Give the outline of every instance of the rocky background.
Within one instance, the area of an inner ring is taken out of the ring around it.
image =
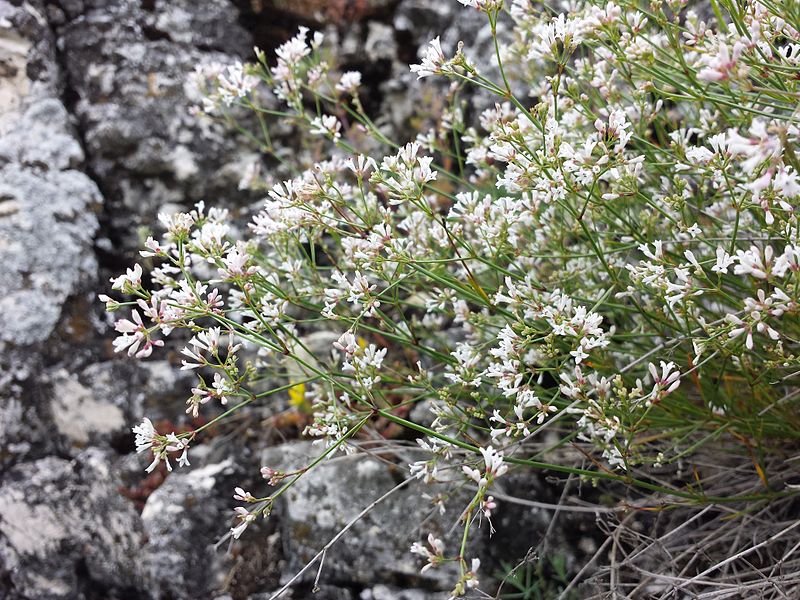
[[[268,50],[289,38],[300,24],[323,30],[335,41],[344,67],[363,71],[371,102],[389,127],[402,132],[420,92],[407,68],[419,49],[439,33],[446,47],[467,39],[479,58],[489,39],[480,16],[446,0],[200,0],[0,0],[0,441],[0,598],[11,600],[79,599],[267,599],[353,517],[404,477],[402,467],[366,455],[336,458],[308,475],[267,521],[253,525],[237,543],[218,543],[231,525],[234,485],[260,490],[259,466],[288,467],[301,465],[310,448],[291,433],[296,424],[275,422],[279,407],[258,407],[193,445],[192,469],[145,476],[146,459],[135,454],[130,426],[146,414],[179,431],[189,380],[176,369],[177,357],[165,352],[145,362],[122,359],[111,352],[112,331],[97,294],[108,290],[108,279],[136,261],[135,249],[154,227],[158,211],[190,207],[200,199],[247,216],[260,199],[237,185],[247,164],[258,158],[255,149],[229,131],[189,116],[192,100],[186,77],[199,62],[250,60],[253,44]],[[434,573],[423,576],[407,550],[423,530],[446,532],[458,515],[437,516],[410,486],[373,511],[327,554],[315,598],[379,600],[443,598],[450,580]],[[495,522],[498,532],[484,550],[483,580],[537,547],[551,521],[552,511],[504,504]],[[572,564],[595,549],[593,515],[562,515],[548,537]],[[516,495],[556,502],[562,488],[543,478],[510,483]],[[309,598],[317,567],[285,597]]]

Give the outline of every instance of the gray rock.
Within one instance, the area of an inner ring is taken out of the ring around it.
[[[73,443],[83,445],[96,440],[98,436],[115,432],[125,427],[126,421],[122,410],[107,398],[96,398],[90,389],[81,384],[76,377],[72,376],[64,369],[56,373],[53,385],[53,396],[51,402],[51,407],[57,431],[68,438]]]
[[[68,85],[75,99],[74,110],[84,137],[89,166],[101,182],[109,205],[104,217],[115,255],[130,261],[141,243],[138,232],[152,230],[158,210],[169,201],[185,208],[200,200],[230,206],[253,198],[237,189],[242,173],[240,155],[252,152],[252,147],[231,133],[231,128],[189,114],[192,104],[199,101],[188,82],[197,65],[216,62],[229,64],[241,59],[252,60],[252,39],[238,23],[239,11],[228,0],[214,0],[198,4],[190,0],[141,2],[137,0],[124,0],[117,2],[86,2],[79,15],[57,29]]]
[[[440,592],[433,592],[417,589],[404,589],[383,585],[377,585],[377,586],[363,590],[359,596],[359,600],[441,600],[444,595]]]
[[[413,483],[393,494],[389,500],[380,504],[356,524],[326,555],[321,581],[335,585],[357,583],[369,585],[418,581],[424,588],[443,589],[452,584],[453,571],[447,568],[435,569],[420,575],[421,562],[408,552],[412,543],[425,537],[429,531],[441,538],[456,515],[439,516],[420,493],[433,491],[421,489]],[[280,520],[288,561],[285,576],[290,577],[306,564],[320,549],[369,504],[393,488],[407,474],[363,454],[349,456],[338,455],[306,473],[283,496],[274,513]],[[292,470],[305,467],[322,449],[309,442],[298,442],[267,449],[262,459],[263,464],[277,469]],[[315,568],[310,570],[312,579],[316,572]]]
[[[71,461],[51,457],[18,465],[6,473],[0,493],[0,572],[5,573],[12,586],[9,596],[33,600],[70,599],[80,597],[84,588],[92,582],[105,589],[109,599],[118,598],[135,585],[139,578],[137,555],[143,539],[138,517],[132,506],[120,496],[117,490],[118,483],[110,466],[108,456],[92,448]]]
[[[279,596],[280,600],[303,600],[307,598],[313,598],[313,600],[356,600],[357,596],[348,588],[325,584],[320,584],[315,588],[311,586],[288,589]],[[255,594],[249,597],[248,600],[271,600],[273,596],[280,588],[267,592]]]
[[[26,346],[44,342],[51,334],[59,319],[64,301],[92,279],[96,270],[96,261],[92,249],[92,241],[98,226],[96,214],[102,200],[96,185],[84,174],[73,169],[83,158],[80,147],[68,131],[67,113],[58,100],[48,99],[32,104],[15,128],[0,140],[0,213],[0,252],[4,267],[0,273],[0,284],[6,292],[0,300],[0,349],[7,345]]]
[[[127,438],[131,436],[130,426],[141,420],[148,372],[141,364],[125,361],[106,361],[92,364],[77,373],[63,368],[56,369],[41,378],[44,400],[51,416],[53,431],[62,437],[64,450],[71,453],[88,445],[110,447],[129,452],[133,446]],[[167,393],[170,388],[162,388],[161,394]]]
[[[4,133],[19,119],[22,102],[29,92],[30,82],[25,71],[27,64],[27,57],[30,46],[30,42],[9,28],[11,23],[5,15],[12,16],[13,8],[5,2],[0,5],[0,134]]]
[[[240,470],[230,460],[193,469],[173,472],[147,500],[141,516],[148,541],[139,554],[142,564],[156,598],[199,598],[227,592],[238,599],[277,583],[281,554],[279,538],[272,532],[272,523],[260,521],[251,525],[241,540],[217,545],[230,529],[235,501],[231,498],[235,485],[247,485]]]

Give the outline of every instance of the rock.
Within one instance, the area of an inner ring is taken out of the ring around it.
[[[357,600],[357,596],[348,588],[324,584],[320,584],[314,588],[310,585],[305,587],[301,586],[289,589],[282,593],[279,600],[304,600],[307,598],[313,598],[313,600]],[[248,600],[271,600],[274,594],[278,592],[280,588],[268,592],[255,594],[251,596]]]
[[[238,22],[239,11],[227,0],[214,0],[198,4],[190,0],[141,2],[137,0],[113,2],[87,2],[78,16],[57,29],[69,88],[74,98],[73,109],[83,133],[89,166],[101,182],[108,202],[105,218],[116,260],[134,261],[141,241],[135,233],[152,232],[158,211],[165,203],[174,203],[185,209],[200,200],[229,207],[253,200],[249,192],[238,191],[241,156],[252,153],[252,147],[232,133],[230,127],[191,115],[189,108],[201,99],[190,83],[190,76],[197,65],[212,63],[230,64],[239,60],[252,60],[252,39]]]
[[[96,262],[92,249],[92,241],[98,226],[96,214],[102,200],[96,185],[84,174],[73,169],[83,158],[80,147],[69,133],[66,110],[57,100],[47,99],[32,105],[15,128],[0,139],[0,211],[0,250],[4,267],[0,273],[0,284],[6,292],[0,300],[0,351],[5,345],[26,346],[43,343],[54,330],[66,299],[88,283],[96,271]]]
[[[321,581],[335,585],[374,585],[378,583],[406,585],[408,581],[417,581],[425,587],[444,590],[452,583],[453,570],[446,568],[431,570],[421,576],[419,559],[409,553],[410,545],[431,532],[442,537],[455,515],[440,517],[421,496],[422,492],[432,493],[430,488],[423,490],[413,483],[395,493],[360,520],[326,555]],[[274,513],[280,521],[282,533],[287,550],[287,569],[283,575],[290,578],[301,568],[350,521],[368,505],[398,484],[398,477],[404,478],[406,473],[362,454],[329,459],[305,474],[283,496]],[[321,447],[308,442],[298,442],[267,449],[262,459],[263,464],[277,469],[292,470],[305,467],[321,451]],[[315,567],[309,571],[312,580],[316,571]]]
[[[113,474],[108,457],[96,449],[90,449],[71,461],[51,457],[18,465],[6,474],[0,494],[0,571],[11,584],[10,596],[32,600],[70,599],[79,597],[88,584],[105,590],[107,599],[121,598],[136,585],[140,575],[137,564],[137,555],[143,539],[138,517],[130,504],[121,497],[117,491],[118,481]]]
[[[363,590],[359,596],[359,600],[439,600],[443,597],[441,593],[432,593],[428,591],[416,589],[404,589],[382,585],[377,586]]]
[[[236,4],[249,4],[247,12],[249,18],[263,18],[264,13],[273,13],[317,25],[328,23],[339,25],[349,25],[355,22],[372,17],[378,17],[390,11],[398,0],[272,0],[252,2],[236,0]]]
[[[273,534],[270,522],[258,521],[249,527],[245,536],[236,542],[217,544],[229,531],[236,502],[231,498],[235,485],[247,485],[240,470],[230,460],[193,469],[173,472],[159,488],[150,495],[141,514],[147,541],[140,554],[142,564],[156,598],[208,597],[212,594],[229,593],[236,600],[256,591],[276,585],[278,574],[278,564],[281,558],[280,540]]]
[[[45,395],[49,401],[49,407],[55,430],[65,438],[65,448],[78,449],[87,445],[111,447],[121,451],[128,452],[133,449],[130,428],[133,423],[140,421],[143,409],[148,370],[135,362],[119,361],[108,361],[92,364],[75,374],[61,367],[41,380],[47,383]],[[163,388],[161,393],[166,393],[169,389]]]
[[[57,372],[53,387],[53,397],[51,403],[51,408],[57,430],[75,443],[84,445],[91,441],[95,441],[98,435],[113,433],[126,425],[123,411],[106,399],[96,399],[91,391],[65,370]]]
[[[27,55],[30,48],[30,42],[2,25],[6,24],[10,26],[10,22],[0,15],[0,135],[7,132],[19,118],[22,101],[29,93],[30,82],[26,75]]]

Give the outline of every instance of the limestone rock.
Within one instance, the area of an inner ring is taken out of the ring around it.
[[[229,460],[189,470],[176,471],[149,497],[142,513],[142,519],[148,542],[141,551],[142,563],[156,598],[194,598],[209,597],[213,593],[227,592],[239,599],[276,583],[281,552],[279,538],[274,535],[268,522],[255,522],[240,541],[219,543],[229,531],[236,501],[231,498],[236,485],[245,484],[241,470]]]
[[[4,267],[0,273],[0,284],[6,292],[0,299],[0,345],[27,346],[43,342],[50,336],[58,321],[64,301],[88,282],[97,270],[91,242],[98,227],[96,213],[102,201],[96,185],[83,173],[74,169],[84,158],[81,149],[68,130],[67,114],[62,104],[53,98],[32,105],[15,128],[0,139],[0,238],[0,253]]]
[[[225,168],[231,164],[239,165],[240,154],[253,152],[250,146],[231,134],[230,128],[190,114],[190,107],[200,99],[189,80],[196,66],[211,63],[230,64],[238,60],[252,60],[252,40],[238,22],[239,12],[228,0],[195,3],[190,0],[141,2],[137,0],[122,0],[118,2],[86,2],[78,15],[57,28],[67,79],[74,101],[73,108],[84,136],[89,166],[101,181],[108,203],[106,233],[116,256],[124,255],[126,261],[135,259],[142,232],[152,231],[159,209],[168,202],[185,208],[202,199],[213,205],[232,206],[250,196],[237,190],[242,168]]]
[[[117,490],[118,482],[109,463],[108,456],[92,448],[71,461],[51,457],[18,465],[7,473],[0,491],[0,571],[10,581],[16,597],[32,600],[70,599],[79,597],[85,587],[93,584],[106,591],[106,599],[120,598],[135,585],[139,578],[137,555],[143,539],[137,515],[130,504],[120,496]]]
[[[408,552],[411,544],[431,532],[438,536],[445,533],[455,515],[442,518],[421,495],[422,490],[413,483],[396,492],[364,517],[327,553],[321,580],[329,584],[344,584],[354,582],[366,585],[418,582],[423,586],[434,589],[444,589],[451,584],[453,572],[447,568],[427,571],[424,576],[420,574],[420,561]],[[396,486],[408,474],[363,454],[349,456],[338,455],[306,473],[282,496],[283,500],[275,510],[287,548],[288,569],[284,575],[291,576],[302,567],[334,536],[369,504]],[[292,470],[304,467],[321,449],[307,441],[267,449],[262,459],[263,464],[277,469]]]

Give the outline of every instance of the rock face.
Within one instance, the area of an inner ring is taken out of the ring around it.
[[[17,465],[4,475],[0,497],[0,573],[11,586],[7,596],[37,600],[61,598],[68,599],[81,597],[91,589],[104,591],[107,598],[121,598],[135,589],[140,577],[138,552],[143,540],[141,523],[132,505],[120,496],[117,490],[118,481],[112,471],[107,456],[97,449],[89,449],[72,461],[50,457]]]
[[[7,70],[0,91],[0,102],[6,112],[0,126],[0,255],[2,262],[0,281],[4,291],[0,301],[0,421],[0,470],[24,458],[42,458],[55,451],[59,444],[47,398],[47,376],[43,371],[43,359],[50,351],[64,352],[49,343],[60,325],[67,300],[85,292],[96,280],[97,263],[93,249],[102,197],[96,184],[83,170],[85,156],[60,97],[54,40],[44,17],[44,6],[26,2],[19,8],[0,1],[0,63]]]
[[[229,64],[252,53],[251,36],[237,23],[238,11],[226,0],[212,0],[199,4],[190,0],[118,1],[95,1],[82,3],[62,3],[56,25],[72,107],[85,143],[89,167],[101,184],[107,200],[106,234],[118,252],[120,246],[131,253],[141,242],[133,232],[151,227],[154,215],[167,203],[188,206],[200,200],[225,206],[235,206],[244,197],[237,190],[243,152],[253,151],[226,126],[216,126],[190,115],[191,102],[198,100],[188,78],[197,65],[212,63]]]
[[[145,475],[146,460],[135,455],[129,427],[145,413],[160,418],[180,416],[188,382],[165,355],[139,365],[114,356],[109,347],[112,332],[95,295],[107,291],[108,277],[128,266],[163,206],[188,207],[200,200],[235,210],[258,199],[237,188],[245,164],[259,157],[258,150],[223,126],[191,117],[189,107],[197,100],[187,78],[196,65],[250,59],[253,42],[268,50],[292,35],[299,24],[317,24],[335,42],[345,67],[363,70],[370,111],[401,140],[420,95],[440,93],[435,83],[408,94],[418,50],[440,31],[454,32],[442,42],[452,49],[460,36],[477,42],[482,58],[491,54],[479,15],[460,10],[456,3],[419,0],[363,0],[283,2],[264,0],[0,0],[0,285],[4,292],[0,297],[0,598],[11,600],[92,599],[266,599],[364,507],[402,481],[405,471],[366,457],[340,457],[311,472],[279,503],[270,519],[253,523],[239,541],[216,545],[230,528],[235,485],[264,489],[258,466],[300,466],[309,454],[308,444],[279,445],[257,459],[244,442],[232,446],[225,434],[193,449],[191,470]],[[440,516],[409,485],[371,512],[326,556],[317,599],[418,600],[442,597],[449,580],[440,570],[421,575],[407,548],[424,534],[446,532],[457,515]],[[309,598],[312,583],[308,579],[286,597]],[[279,130],[276,138],[285,153],[292,153],[290,134]]]
[[[51,335],[58,321],[64,301],[87,284],[95,274],[97,267],[91,245],[98,227],[97,215],[102,199],[96,184],[78,169],[84,157],[81,147],[68,130],[68,115],[63,105],[56,99],[48,98],[34,103],[28,108],[16,126],[0,139],[0,237],[4,268],[0,274],[0,283],[7,292],[0,299],[0,345],[29,346],[42,343]]]
[[[230,460],[186,472],[174,473],[148,499],[141,516],[147,542],[141,552],[141,563],[155,598],[207,597],[213,593],[229,593],[233,599],[247,597],[249,593],[274,586],[279,578],[278,566],[282,552],[279,536],[273,533],[274,524],[255,523],[248,536],[237,542],[216,547],[230,524],[233,488],[246,480],[241,468],[237,468]]]
[[[453,571],[446,569],[432,570],[421,576],[419,561],[407,552],[412,543],[423,538],[419,525],[424,524],[424,532],[442,536],[457,515],[441,516],[421,495],[422,490],[430,494],[432,489],[421,490],[414,482],[392,492],[392,490],[409,475],[394,466],[361,454],[349,456],[337,456],[306,473],[286,494],[274,514],[280,521],[289,561],[287,574],[297,572],[344,527],[375,500],[390,492],[392,497],[378,505],[357,522],[325,557],[322,581],[342,585],[357,583],[366,586],[379,582],[386,584],[416,581],[429,588],[444,590],[452,580]],[[308,441],[267,449],[261,462],[273,468],[289,471],[303,467],[319,454],[319,448]],[[380,565],[380,574],[376,573],[376,565]]]

